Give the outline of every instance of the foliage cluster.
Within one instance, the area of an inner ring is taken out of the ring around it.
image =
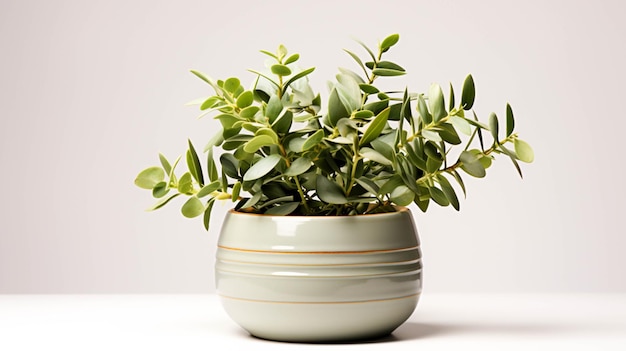
[[[461,173],[480,178],[484,177],[495,156],[502,154],[509,158],[521,176],[519,162],[533,162],[532,148],[517,136],[512,108],[507,104],[503,124],[494,112],[490,114],[487,125],[480,122],[472,109],[475,98],[475,87],[472,75],[465,77],[460,96],[456,95],[451,84],[446,98],[439,84],[432,84],[427,93],[414,93],[407,90],[383,91],[374,84],[378,79],[404,75],[406,70],[397,63],[385,59],[388,50],[398,42],[399,36],[394,33],[379,43],[377,53],[359,41],[368,56],[365,60],[347,50],[358,66],[360,73],[340,67],[335,82],[329,84],[330,92],[325,104],[309,85],[308,76],[315,68],[298,69],[298,53],[290,54],[282,44],[276,52],[260,51],[272,60],[265,72],[250,70],[257,77],[252,89],[246,89],[237,77],[214,81],[198,71],[191,71],[214,90],[214,94],[197,102],[204,115],[213,113],[222,126],[208,143],[204,165],[190,140],[186,156],[187,171],[179,177],[174,173],[180,157],[173,164],[160,154],[160,165],[143,170],[134,181],[137,186],[150,190],[159,201],[151,209],[158,209],[180,195],[189,197],[181,207],[184,217],[204,216],[204,225],[208,229],[211,210],[216,200],[228,200],[236,203],[235,210],[270,215],[356,215],[394,211],[394,205],[404,206],[414,203],[425,212],[431,202],[460,210],[458,191],[466,192]],[[217,164],[213,150],[221,147]]]

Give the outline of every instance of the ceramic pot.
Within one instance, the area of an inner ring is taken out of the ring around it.
[[[315,216],[275,216],[248,214],[232,211],[227,214],[219,237],[216,267],[216,284],[223,306],[230,317],[253,336],[280,341],[315,342],[341,341],[378,338],[389,334],[404,322],[414,311],[421,291],[421,254],[417,234],[410,210],[401,207],[397,212],[356,216],[319,217]]]

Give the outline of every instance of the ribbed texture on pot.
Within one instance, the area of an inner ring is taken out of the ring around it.
[[[421,290],[421,255],[418,239],[410,212],[404,209],[396,213],[342,217],[279,217],[229,213],[223,226],[218,245],[216,268],[217,288],[226,310],[234,320],[254,335],[281,340],[326,340],[353,339],[379,333],[389,333],[408,318],[415,307]],[[362,321],[373,306],[377,311],[377,320]],[[347,333],[340,323],[352,323],[352,331]],[[302,318],[304,312],[315,316],[314,320]],[[273,315],[271,324],[265,323],[268,313]],[[365,327],[354,329],[354,325],[361,325]],[[287,330],[287,338],[281,330]]]

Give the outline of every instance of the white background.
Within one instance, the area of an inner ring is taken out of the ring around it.
[[[414,211],[423,246],[426,292],[626,292],[623,216],[625,194],[622,134],[626,128],[623,109],[626,53],[624,7],[620,1],[182,1],[3,1],[0,9],[0,293],[202,293],[214,290],[212,267],[221,218],[228,207],[216,206],[211,230],[206,234],[199,220],[186,220],[179,213],[180,202],[152,214],[142,211],[153,203],[150,194],[133,186],[135,174],[158,161],[158,151],[173,159],[185,150],[187,136],[200,148],[219,124],[211,119],[196,120],[197,110],[183,103],[210,93],[207,86],[187,72],[193,67],[219,79],[237,75],[248,85],[254,77],[246,68],[262,68],[264,58],[257,50],[273,50],[280,42],[301,55],[301,65],[318,67],[310,81],[326,97],[325,80],[332,80],[338,66],[355,67],[342,48],[362,52],[352,36],[374,45],[389,33],[400,32],[401,40],[388,56],[410,72],[396,81],[400,90],[407,84],[414,91],[426,91],[432,82],[456,84],[458,92],[465,74],[473,73],[477,88],[476,112],[485,119],[492,110],[503,116],[506,101],[514,107],[519,134],[535,148],[536,162],[524,167],[525,180],[520,180],[508,159],[497,160],[484,181],[467,179],[468,195],[459,214],[450,208],[431,208],[427,215]]]

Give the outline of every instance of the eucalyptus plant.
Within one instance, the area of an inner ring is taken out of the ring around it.
[[[489,116],[487,125],[481,122],[472,109],[475,98],[475,87],[472,75],[465,77],[460,96],[456,95],[451,84],[446,98],[440,85],[432,84],[426,93],[415,93],[408,90],[384,91],[375,85],[378,80],[406,74],[402,66],[386,59],[387,53],[399,40],[399,34],[392,34],[379,43],[376,52],[359,41],[366,54],[365,60],[349,50],[344,50],[357,64],[359,73],[341,67],[335,81],[329,84],[329,94],[325,103],[309,84],[308,77],[316,68],[299,69],[299,53],[290,54],[282,44],[276,52],[260,51],[272,60],[265,71],[249,70],[256,77],[251,89],[246,89],[236,77],[216,81],[197,71],[190,71],[210,86],[213,95],[196,101],[203,115],[214,114],[221,125],[204,149],[203,161],[190,140],[185,158],[187,169],[180,177],[175,171],[181,157],[170,163],[164,155],[159,155],[161,165],[145,169],[136,178],[135,185],[150,190],[159,201],[149,210],[158,209],[180,195],[187,197],[180,210],[185,217],[204,216],[204,225],[208,229],[211,210],[217,200],[233,201],[237,211],[271,215],[357,215],[395,211],[396,207],[414,203],[425,212],[431,202],[460,210],[458,191],[466,192],[462,174],[483,178],[496,155],[506,155],[522,176],[518,161],[533,162],[532,148],[517,136],[512,108],[506,104],[504,124],[493,112]]]

